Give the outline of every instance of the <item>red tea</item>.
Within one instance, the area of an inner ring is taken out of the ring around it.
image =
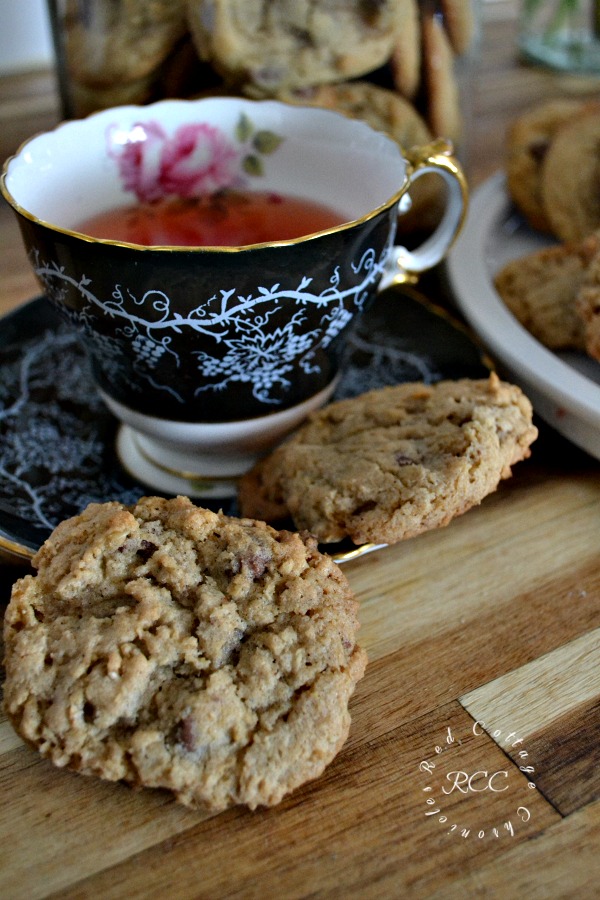
[[[90,218],[78,225],[77,230],[94,237],[151,246],[236,246],[292,239],[340,225],[347,219],[343,215],[327,207],[312,201],[272,192],[225,191],[206,197],[190,199],[172,198],[113,209]]]

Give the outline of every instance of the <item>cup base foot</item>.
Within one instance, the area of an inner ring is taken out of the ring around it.
[[[137,480],[158,492],[173,495],[183,495],[196,498],[217,499],[234,497],[237,492],[237,476],[219,476],[202,474],[202,460],[198,458],[193,472],[179,469],[158,463],[146,453],[139,435],[130,426],[121,425],[118,432],[116,446],[118,458],[126,471]]]
[[[200,498],[224,498],[236,495],[238,479],[253,466],[255,462],[289,434],[314,410],[320,407],[330,399],[338,380],[339,374],[324,389],[296,406],[257,418],[219,423],[195,423],[161,419],[137,412],[101,392],[106,404],[121,423],[117,438],[117,454],[125,470],[136,479],[158,491]]]

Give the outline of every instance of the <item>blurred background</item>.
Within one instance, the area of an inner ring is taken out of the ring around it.
[[[0,76],[21,71],[47,67],[53,63],[53,50],[49,18],[46,0],[2,0],[3,27],[0,31]]]

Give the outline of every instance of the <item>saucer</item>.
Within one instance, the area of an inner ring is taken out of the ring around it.
[[[46,299],[40,296],[0,319],[0,550],[16,558],[29,559],[60,521],[80,512],[88,503],[115,500],[129,505],[155,490],[127,472],[119,460],[116,448],[118,424],[103,402],[93,383],[90,364],[77,338]],[[445,378],[484,377],[489,371],[482,350],[465,329],[413,288],[396,286],[382,292],[368,312],[362,316],[347,343],[333,400],[354,396],[376,388],[407,381],[434,382]],[[203,506],[236,516],[236,499],[219,490],[218,482],[213,485],[212,496],[201,498]],[[370,543],[359,548],[352,545],[322,548],[342,562],[381,547]],[[194,486],[179,477],[164,494],[191,493]]]
[[[581,352],[572,351],[554,352],[545,347],[524,328],[507,308],[494,286],[494,275],[507,263],[555,243],[551,238],[531,229],[514,207],[507,191],[505,175],[498,173],[487,180],[473,193],[465,226],[447,260],[449,279],[454,298],[466,321],[493,355],[508,378],[521,386],[531,400],[535,411],[544,421],[570,441],[594,457],[600,460],[600,363]]]

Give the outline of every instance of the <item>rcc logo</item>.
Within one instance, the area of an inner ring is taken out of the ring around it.
[[[497,793],[507,790],[508,770],[501,770],[490,774],[486,769],[482,771],[476,771],[470,775],[466,772],[462,771],[454,771],[446,773],[446,778],[450,783],[450,787],[442,787],[443,793],[447,795],[451,794],[456,790],[464,794],[475,793],[481,793],[487,791]]]

